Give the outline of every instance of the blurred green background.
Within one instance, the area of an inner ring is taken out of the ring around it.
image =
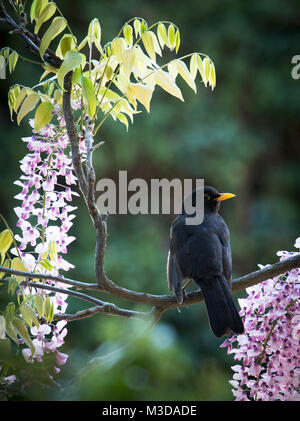
[[[198,82],[198,95],[182,84],[184,103],[166,94],[158,88],[152,100],[150,113],[139,114],[127,133],[122,124],[107,120],[98,139],[105,140],[105,145],[93,155],[97,178],[117,178],[119,170],[128,170],[128,178],[204,178],[207,184],[236,194],[236,198],[222,206],[222,213],[231,230],[234,277],[256,270],[258,265],[276,262],[276,250],[292,250],[294,241],[299,234],[299,211],[300,179],[299,175],[300,81],[291,78],[291,58],[300,52],[300,10],[298,0],[209,1],[179,0],[152,1],[128,0],[101,1],[57,0],[79,41],[85,36],[90,19],[98,17],[101,23],[103,44],[112,39],[127,20],[134,16],[144,17],[150,25],[159,20],[171,20],[181,29],[180,55],[195,51],[207,53],[215,63],[217,74],[217,88],[212,92]],[[69,323],[66,344],[59,350],[71,356],[56,380],[64,389],[33,387],[19,399],[109,400],[233,400],[230,384],[232,357],[219,347],[223,340],[215,338],[209,329],[204,304],[198,304],[180,311],[172,310],[165,313],[161,321],[151,333],[144,334],[145,326],[141,322],[99,315],[81,321]],[[111,216],[108,221],[109,236],[105,270],[114,281],[131,289],[159,294],[167,293],[166,264],[172,215],[144,216]],[[13,75],[0,82],[1,100],[0,105],[1,143],[0,166],[0,208],[12,228],[16,225],[16,217],[12,209],[17,204],[13,197],[19,190],[13,183],[20,175],[18,162],[26,152],[26,145],[19,139],[31,133],[28,121],[22,122],[21,127],[10,121],[7,105],[7,92],[10,85],[17,82],[30,86],[36,83],[40,74],[37,66],[19,62]],[[75,279],[94,283],[93,263],[94,234],[91,222],[82,203],[78,202],[77,220],[70,233],[78,238],[70,247],[69,259],[77,268],[67,274]],[[19,38],[9,36],[5,27],[0,24],[1,47],[8,45],[30,57]],[[84,303],[69,298],[68,313],[85,307]],[[115,303],[137,309],[126,302]],[[235,298],[244,296],[245,292],[233,294]]]

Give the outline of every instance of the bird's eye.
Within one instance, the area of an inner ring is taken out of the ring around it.
[[[210,195],[208,194],[204,194],[204,199],[206,200],[210,200]]]

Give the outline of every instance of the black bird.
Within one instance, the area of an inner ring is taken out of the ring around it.
[[[181,304],[183,300],[183,292],[181,284],[184,279],[193,279],[200,287],[203,293],[211,328],[216,337],[220,337],[234,332],[239,334],[244,332],[244,326],[233,301],[230,291],[232,279],[232,262],[229,230],[224,220],[219,214],[220,202],[235,196],[230,193],[219,193],[215,188],[207,186],[202,191],[204,198],[204,218],[202,223],[198,225],[186,225],[186,218],[193,216],[186,214],[183,206],[183,212],[174,221],[171,227],[170,236],[171,240],[167,266],[168,283],[170,291],[175,293],[178,303]],[[192,205],[196,206],[196,189],[192,193]]]

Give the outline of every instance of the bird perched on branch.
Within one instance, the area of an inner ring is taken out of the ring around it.
[[[182,283],[184,279],[193,279],[201,289],[204,297],[211,329],[217,338],[232,332],[240,334],[244,332],[244,326],[233,301],[230,291],[232,279],[232,262],[229,230],[224,220],[218,213],[221,202],[235,196],[230,193],[219,193],[215,188],[206,186],[202,191],[204,203],[204,221],[198,225],[186,225],[186,218],[192,216],[186,214],[183,207],[183,213],[176,218],[171,227],[170,237],[171,239],[167,267],[168,282],[170,291],[175,293],[178,303],[182,303],[184,289]],[[197,189],[192,194],[192,205],[196,206],[196,199]]]

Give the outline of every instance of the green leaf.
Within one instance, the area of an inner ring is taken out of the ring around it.
[[[6,229],[0,233],[0,252],[2,253],[6,253],[10,247],[12,243],[13,239],[11,233],[9,229]]]
[[[8,293],[11,293],[13,296],[15,292],[18,285],[18,282],[15,277],[11,276],[9,279],[8,288]]]
[[[41,13],[41,12],[47,4],[48,2],[48,0],[33,0],[30,10],[30,18],[31,22],[32,22],[38,18]]]
[[[9,71],[11,74],[14,70],[16,66],[19,56],[17,52],[15,51],[13,51],[9,56],[8,62],[9,66]]]
[[[43,8],[42,12],[39,16],[36,22],[34,30],[34,33],[37,34],[39,30],[43,23],[44,23],[51,18],[54,14],[56,10],[56,6],[55,3],[51,2],[50,2]]]
[[[204,78],[203,80],[205,84],[206,87],[209,80],[210,74],[210,61],[208,57],[206,57],[203,59],[204,73]]]
[[[6,322],[8,325],[10,321],[11,322],[15,316],[15,303],[13,302],[11,302],[7,304],[5,314]]]
[[[51,271],[53,268],[52,264],[48,261],[50,260],[43,258],[45,259],[41,259],[39,263],[39,265],[46,269],[46,270]]]
[[[25,116],[31,111],[33,110],[39,101],[40,99],[38,94],[34,92],[32,92],[32,93],[28,95],[22,104],[22,105],[19,112],[17,118],[17,122],[19,126],[20,124],[20,123]]]
[[[49,296],[48,295],[44,301],[43,306],[43,313],[48,323],[51,323],[53,318],[54,312],[54,306],[52,302],[51,301]]]
[[[91,80],[87,77],[81,76],[81,83],[83,96],[88,106],[88,112],[89,116],[93,118],[96,108],[97,103],[95,93],[94,86]]]
[[[197,62],[197,54],[195,53],[191,55],[190,62],[190,72],[194,80],[195,80],[197,73],[198,69]]]
[[[54,18],[49,27],[42,38],[40,46],[40,55],[42,59],[43,59],[45,52],[49,46],[52,40],[56,37],[64,30],[67,25],[66,19],[60,16]]]
[[[39,327],[39,322],[34,311],[33,310],[27,303],[23,303],[20,307],[20,312],[28,326],[32,327],[33,323],[36,327]]]
[[[61,39],[58,46],[56,51],[56,55],[62,59],[64,59],[65,56],[68,51],[75,49],[75,47],[77,42],[76,38],[74,38],[72,34],[65,34]]]
[[[80,78],[82,74],[81,70],[80,68],[76,68],[73,72],[72,79],[72,84],[79,84],[80,82]]]
[[[76,52],[78,51],[71,50],[66,53],[64,62],[62,64],[58,72],[57,77],[58,82],[61,88],[63,89],[63,83],[65,75],[69,72],[81,66],[84,67],[86,61],[85,56],[81,53]]]
[[[31,23],[33,20],[37,20],[43,10],[47,4],[48,2],[48,0],[34,0],[31,7],[30,12]]]
[[[57,245],[56,241],[50,241],[49,244],[48,248],[49,256],[50,260],[55,261],[57,261],[58,256],[57,253]]]
[[[147,31],[148,27],[147,23],[143,20],[141,22],[140,31],[141,35],[145,32]]]
[[[90,22],[88,30],[88,44],[91,49],[91,45],[94,43],[96,47],[100,52],[102,51],[100,43],[101,41],[101,29],[100,24],[97,18],[95,18]]]
[[[16,99],[15,103],[14,104],[14,111],[17,113],[20,106],[22,102],[29,92],[32,92],[27,88],[22,88],[19,94]]]
[[[176,50],[175,49],[176,54],[177,54],[180,44],[180,33],[178,29],[176,32],[175,38],[175,42]]]
[[[15,257],[17,258],[12,259],[11,264],[11,269],[28,272],[28,270],[26,266],[23,263],[19,257]],[[26,278],[24,276],[20,276],[12,275],[18,280],[16,281],[20,282]]]
[[[162,48],[165,46],[163,45],[167,45],[167,47],[170,47],[169,41],[165,25],[163,23],[159,23],[157,30],[157,34],[159,42]]]
[[[173,24],[170,24],[168,30],[168,36],[169,44],[172,51],[174,49],[176,40],[175,39],[175,29]]]
[[[18,335],[23,339],[27,346],[29,346],[32,352],[33,354],[35,350],[35,348],[32,342],[29,334],[25,324],[24,323],[20,318],[16,317],[12,320],[13,327],[14,326],[17,331]]]
[[[51,102],[45,101],[40,104],[37,109],[35,114],[34,123],[34,127],[37,132],[38,132],[48,124],[49,124],[53,116],[52,112],[54,109],[54,107]]]
[[[135,34],[135,36],[136,38],[141,35],[141,21],[139,19],[135,19],[133,23]]]
[[[123,29],[123,33],[126,40],[131,47],[133,40],[133,30],[131,25],[127,24],[126,24]]]
[[[210,77],[209,75],[210,84],[213,91],[216,85],[216,75],[214,63],[211,60],[210,65]]]
[[[156,60],[156,56],[155,51],[153,38],[151,34],[151,31],[148,31],[143,33],[142,38],[143,43],[148,55],[149,55],[152,60],[154,61]]]
[[[123,113],[120,113],[116,115],[116,118],[126,126],[127,132],[128,130],[128,121],[126,117]]]
[[[44,313],[43,312],[43,300],[41,296],[42,295],[36,294],[33,299],[34,300],[34,304],[38,314],[39,318],[43,317]]]
[[[9,337],[13,339],[18,346],[18,341],[17,332],[15,328],[11,322],[7,322],[6,325],[6,332],[9,336]]]

